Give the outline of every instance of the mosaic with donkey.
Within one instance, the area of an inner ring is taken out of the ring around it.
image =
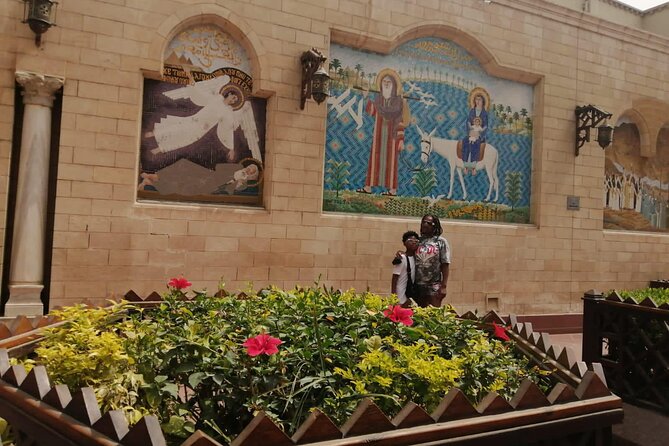
[[[486,73],[477,60],[463,48],[447,40],[436,38],[419,38],[400,45],[387,55],[377,54],[337,45],[332,45],[330,58],[331,92],[328,107],[323,209],[327,211],[395,215],[419,216],[429,211],[441,217],[529,223],[532,141],[532,86],[493,77]]]

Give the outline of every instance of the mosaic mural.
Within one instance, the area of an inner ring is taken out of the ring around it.
[[[139,165],[138,199],[261,205],[262,199],[265,141],[265,99],[251,97],[252,81],[248,56],[244,48],[228,34],[213,25],[192,27],[178,34],[171,42],[164,55],[164,68],[161,80],[145,79],[143,99],[142,134]]]
[[[474,57],[461,47],[447,40],[435,38],[421,38],[407,42],[385,56],[332,44],[330,55],[331,96],[328,103],[323,209],[327,211],[355,213],[420,216],[428,212],[444,218],[528,223],[531,188],[533,86],[488,76]]]
[[[669,128],[662,128],[658,137],[655,156],[643,158],[640,154],[640,139],[637,125],[623,117],[616,125],[612,146],[606,149],[604,196],[604,228],[639,231],[668,231],[669,207]]]

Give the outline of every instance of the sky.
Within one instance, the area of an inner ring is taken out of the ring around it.
[[[645,10],[667,2],[669,0],[617,0],[622,3],[626,4],[641,10]]]

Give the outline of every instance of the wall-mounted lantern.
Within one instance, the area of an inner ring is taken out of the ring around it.
[[[57,2],[49,0],[24,0],[24,16],[23,23],[27,23],[32,31],[36,34],[35,41],[36,46],[40,46],[41,42],[41,35],[49,29],[50,27],[55,25],[55,18]]]
[[[575,156],[579,156],[579,150],[585,143],[590,141],[590,129],[597,127],[598,132],[597,141],[603,150],[612,143],[613,137],[613,127],[607,124],[598,125],[603,121],[611,118],[612,114],[602,110],[591,104],[586,106],[577,106],[575,110],[576,120]]]
[[[302,73],[302,84],[300,108],[303,110],[307,99],[311,97],[319,104],[326,100],[329,95],[329,84],[330,78],[323,65],[327,58],[322,55],[316,48],[312,49],[303,53],[301,57]]]

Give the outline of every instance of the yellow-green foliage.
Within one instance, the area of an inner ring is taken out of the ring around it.
[[[628,290],[619,290],[618,292],[622,298],[634,298],[637,302],[641,302],[646,299],[649,298],[653,300],[655,304],[659,306],[666,303],[669,303],[669,289],[657,288],[644,288],[646,289]]]
[[[36,356],[35,363],[44,364],[52,381],[66,385],[72,390],[87,386],[93,387],[102,410],[122,409],[131,423],[135,422],[146,412],[133,406],[137,402],[138,390],[143,383],[142,376],[134,372],[134,360],[126,353],[125,340],[116,331],[108,329],[108,324],[118,319],[127,307],[123,304],[116,304],[106,308],[89,308],[83,305],[78,305],[51,313],[68,322],[68,324],[46,330],[44,339],[35,351]]]
[[[463,372],[463,359],[457,356],[447,359],[440,357],[438,348],[421,341],[408,345],[395,341],[390,336],[384,339],[374,336],[366,341],[369,351],[363,354],[361,360],[354,369],[335,368],[335,373],[352,382],[357,393],[364,394],[393,394],[398,397],[390,404],[399,407],[407,400],[422,398],[422,403],[431,410],[439,403],[439,398],[457,383]]]
[[[496,340],[491,340],[483,334],[479,334],[468,340],[468,348],[462,350],[463,364],[463,374],[458,384],[462,387],[467,388],[469,393],[477,401],[490,391],[496,392],[507,399],[511,398],[523,379],[534,376],[546,375],[550,373],[515,360],[507,354],[507,346]]]

